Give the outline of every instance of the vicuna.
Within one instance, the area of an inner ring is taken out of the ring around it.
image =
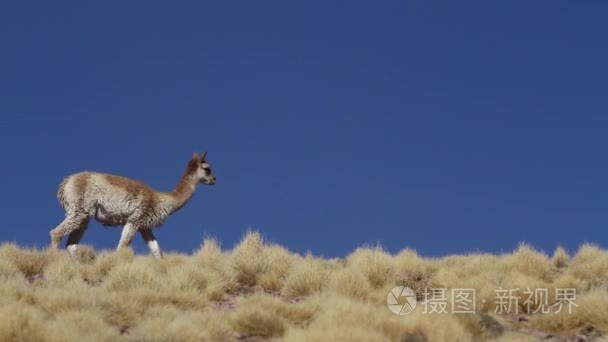
[[[196,152],[188,163],[185,172],[175,189],[170,192],[159,192],[136,180],[114,175],[94,172],[83,172],[72,175],[64,179],[59,188],[57,196],[63,208],[66,216],[63,222],[50,232],[51,238],[51,247],[57,249],[62,238],[69,234],[66,246],[69,253],[72,257],[76,255],[78,244],[87,228],[91,217],[106,226],[124,226],[117,249],[129,246],[135,234],[139,232],[148,246],[152,255],[161,259],[162,254],[158,243],[151,229],[161,225],[168,216],[180,209],[191,199],[198,183],[212,185],[216,183],[216,177],[212,173],[210,164],[205,160],[207,152],[203,152],[200,156]]]

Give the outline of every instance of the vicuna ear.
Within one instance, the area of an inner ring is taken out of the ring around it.
[[[207,154],[207,151],[206,151],[202,153],[200,157],[201,163],[205,161],[205,158]]]
[[[198,153],[195,152],[193,155],[192,159],[198,159],[199,157]]]

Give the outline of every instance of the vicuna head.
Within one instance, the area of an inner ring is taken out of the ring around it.
[[[199,155],[195,153],[191,162],[191,167],[195,168],[195,174],[199,182],[208,185],[214,185],[216,182],[216,176],[212,173],[211,166],[206,160],[207,151],[206,151]]]

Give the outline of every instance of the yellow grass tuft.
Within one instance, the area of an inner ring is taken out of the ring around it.
[[[328,285],[330,278],[330,269],[326,264],[309,256],[304,259],[297,262],[288,276],[285,282],[284,291],[287,295],[292,297],[305,296],[323,291]]]
[[[293,264],[299,257],[294,255],[284,248],[277,245],[273,245],[265,247],[264,252],[267,262],[267,270],[258,276],[257,283],[265,289],[271,291],[280,291],[284,286],[286,277],[290,270]]]
[[[379,246],[372,248],[359,248],[348,257],[348,266],[352,268],[354,273],[359,273],[365,277],[373,288],[378,288],[382,287],[395,278],[395,265],[392,256],[386,252]]]
[[[608,307],[608,292],[604,289],[594,289],[587,293],[579,294],[569,310],[568,305],[565,301],[559,306],[552,308],[551,314],[534,316],[530,322],[532,326],[540,329],[567,334],[572,334],[591,335],[595,337],[599,336],[608,332],[608,316],[605,311]]]
[[[248,336],[265,337],[281,337],[288,327],[303,327],[307,325],[318,310],[316,303],[302,303],[290,304],[277,298],[259,294],[253,295],[241,301],[237,309],[231,316],[231,324],[238,333]]]
[[[250,286],[256,285],[258,279],[261,275],[269,270],[270,266],[265,251],[263,239],[258,232],[248,232],[243,238],[241,242],[234,250],[232,254],[232,266],[238,283]]]
[[[535,277],[548,282],[552,281],[557,272],[555,267],[547,255],[537,251],[525,244],[520,244],[519,248],[512,254],[504,257],[503,264],[506,272],[510,272],[516,270],[520,273],[531,277]]]
[[[552,262],[556,268],[563,268],[568,266],[570,262],[570,257],[568,253],[564,248],[560,246],[555,250],[553,255]]]
[[[13,262],[7,260],[1,259],[0,260],[0,281],[4,281],[10,279],[14,279],[18,277],[21,273],[19,269]]]
[[[119,339],[119,331],[113,328],[105,322],[98,311],[87,308],[82,308],[58,314],[51,320],[49,320],[46,331],[45,341],[56,342],[60,342],[73,340],[75,335],[84,341],[107,341]]]
[[[270,299],[265,299],[259,300],[253,305],[240,305],[238,309],[233,313],[231,323],[233,327],[239,334],[243,334],[247,336],[252,336],[266,338],[282,336],[286,329],[287,321],[275,311],[271,309],[274,308],[263,300],[270,301]]]
[[[118,265],[112,269],[108,275],[108,279],[102,285],[109,291],[123,291],[141,289],[145,289],[160,290],[162,287],[162,279],[156,276],[154,272],[149,268],[144,267],[135,262],[128,264],[124,264]]]
[[[331,277],[330,288],[338,294],[344,296],[349,297],[354,299],[365,300],[371,295],[373,289],[368,280],[362,273],[355,272],[345,269],[333,273]]]
[[[570,266],[572,275],[584,280],[587,288],[601,287],[606,288],[608,287],[608,252],[599,248],[600,247],[590,244],[584,244],[572,259]]]
[[[4,260],[11,263],[23,274],[27,277],[42,273],[44,269],[49,262],[56,254],[51,251],[47,252],[39,250],[24,250],[19,248],[16,244],[8,243],[0,246],[0,260]]]
[[[378,246],[358,248],[344,259],[326,259],[309,254],[304,256],[293,253],[278,245],[266,243],[258,232],[248,232],[232,250],[222,250],[216,240],[207,238],[193,255],[166,253],[164,259],[157,260],[146,255],[136,257],[130,249],[96,252],[84,246],[73,260],[66,252],[21,248],[13,243],[0,244],[0,341],[63,341],[67,340],[106,341],[230,341],[239,340],[262,341],[275,340],[298,341],[524,341],[550,335],[561,341],[579,335],[595,341],[608,337],[608,252],[595,245],[585,244],[571,257],[563,248],[557,248],[551,257],[523,243],[512,253],[499,255],[476,253],[425,259],[409,248],[393,255]],[[388,295],[395,286],[406,286],[412,289],[418,299],[417,308],[404,316],[393,314],[386,305]],[[451,314],[455,289],[473,289],[475,293],[475,311],[467,314]],[[571,313],[555,311],[559,289],[576,290],[575,306]],[[495,294],[498,289],[513,290],[512,295],[519,298],[508,313],[495,313],[499,301]],[[445,300],[446,314],[424,313],[428,305],[423,300]],[[528,293],[537,289],[546,289],[546,298],[534,298],[524,304]],[[547,306],[551,312],[545,314],[534,312]],[[437,290],[445,291],[444,299]]]
[[[425,289],[435,287],[442,287],[442,284],[436,282],[435,279],[436,268],[435,264],[436,260],[426,260],[420,257],[415,250],[405,249],[396,255],[394,259],[395,269],[394,285],[406,286],[415,292],[419,300],[423,299],[423,294]]]
[[[0,341],[31,342],[42,342],[48,340],[46,331],[50,328],[46,325],[49,319],[49,314],[36,307],[15,302],[11,304],[0,307]]]
[[[134,327],[132,333],[133,337],[128,339],[135,341],[143,340],[158,341],[182,341],[186,342],[209,341],[230,341],[232,336],[232,331],[224,314],[205,311],[200,312],[194,311],[177,312],[167,308],[152,310],[152,315],[146,315],[143,320]]]

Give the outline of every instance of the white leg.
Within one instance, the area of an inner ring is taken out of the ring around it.
[[[162,259],[162,253],[159,246],[158,242],[153,233],[151,229],[143,229],[139,231],[141,235],[145,241],[151,253],[154,257],[158,259]]]
[[[67,246],[67,250],[69,255],[72,259],[76,259],[77,257],[78,244],[72,244]]]
[[[73,258],[76,258],[77,253],[78,245],[87,228],[88,221],[86,223],[82,225],[79,229],[75,230],[69,234],[68,240],[66,244],[69,255]]]
[[[121,237],[116,250],[126,247],[130,246],[134,236],[137,231],[136,227],[132,224],[131,223],[127,223],[124,227],[122,231]]]

